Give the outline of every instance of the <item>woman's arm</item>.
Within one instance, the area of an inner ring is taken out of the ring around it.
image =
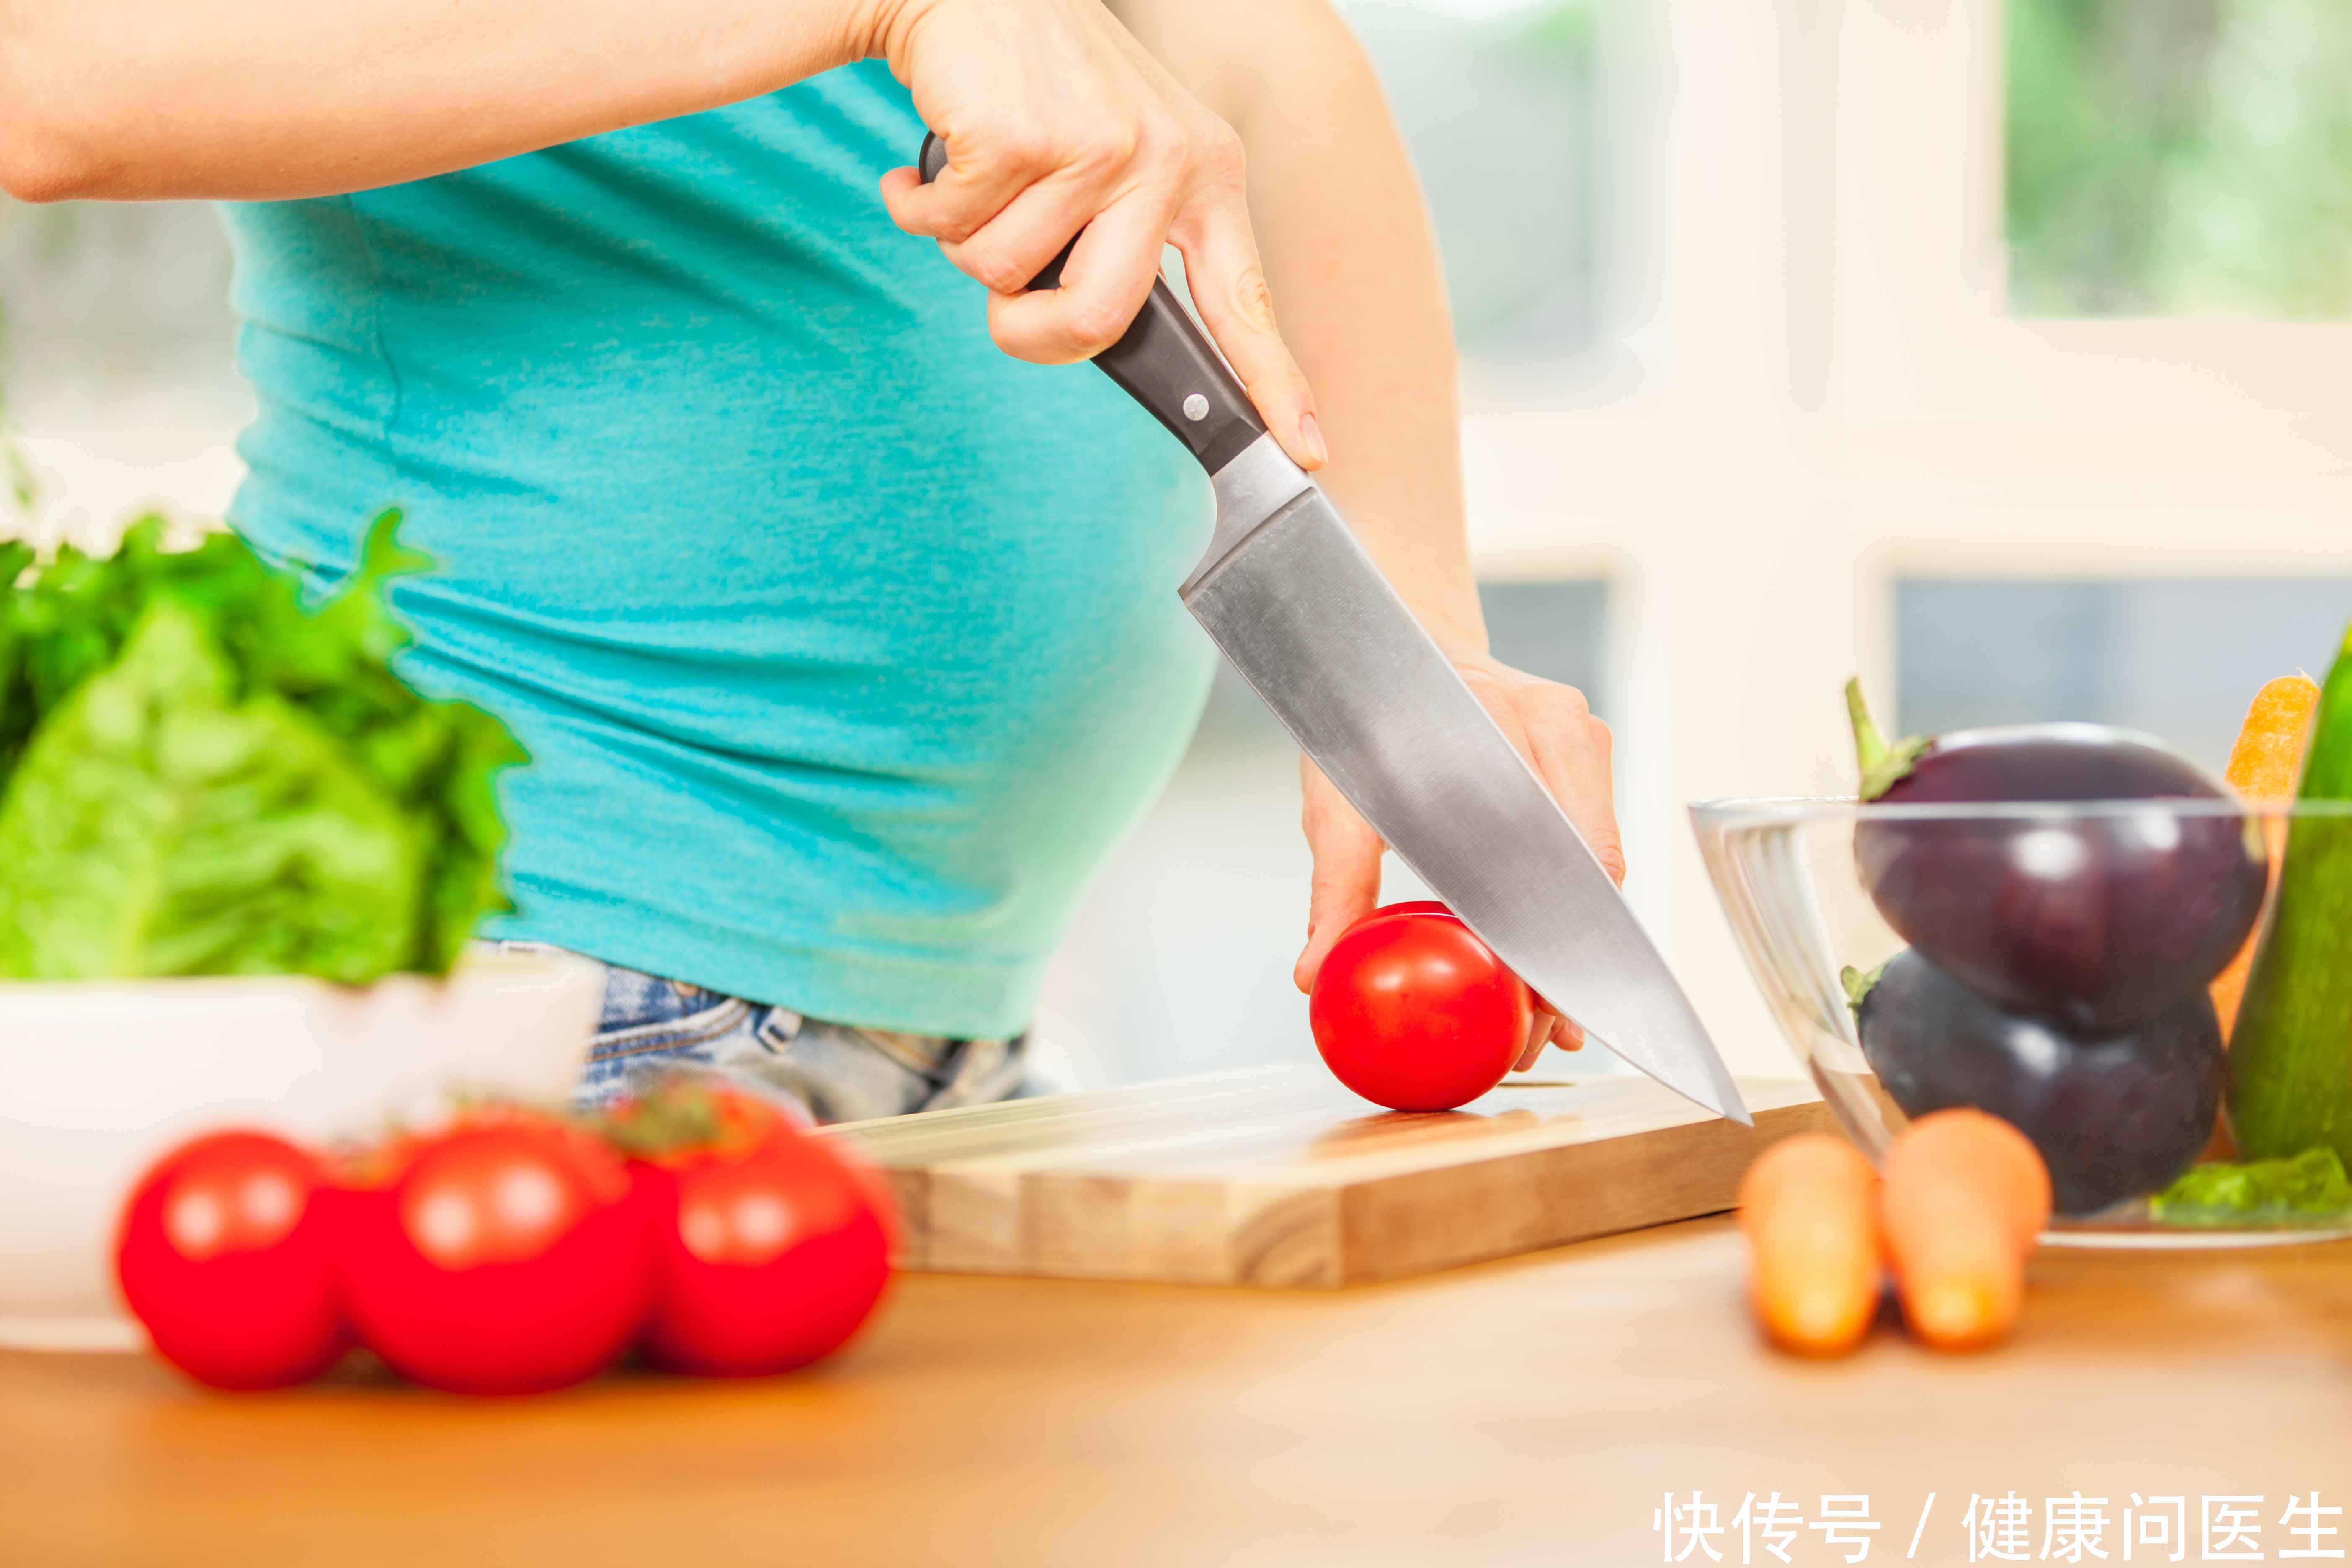
[[[1121,16],[1180,80],[1233,122],[1247,149],[1249,205],[1286,339],[1314,387],[1331,462],[1321,480],[1390,580],[1545,779],[1604,864],[1622,876],[1622,852],[1611,799],[1608,732],[1574,689],[1512,671],[1491,658],[1466,547],[1460,473],[1456,360],[1434,237],[1413,172],[1370,62],[1327,0],[1118,0]],[[1315,862],[1307,940],[1296,976],[1305,990],[1338,934],[1378,900],[1381,840],[1314,768],[1305,767],[1305,826]],[[1561,1023],[1553,1035],[1570,1044],[1574,1028]]]
[[[1156,277],[1162,241],[1173,238],[1223,298],[1258,274],[1232,131],[1176,83],[1096,0],[0,0],[0,187],[26,200],[199,197],[266,200],[344,192],[429,176],[582,136],[734,102],[860,58],[885,58],[950,150],[950,170],[929,187],[901,169],[883,184],[891,216],[910,232],[940,239],[950,261],[992,288],[991,331],[1016,357],[1055,363],[1087,357],[1120,335]],[[1323,460],[1306,384],[1264,312],[1208,310],[1207,323],[1291,456],[1311,468]],[[1083,227],[1061,289],[1024,296],[1020,288]]]
[[[11,192],[26,197],[281,199],[338,193],[421,178],[593,133],[742,100],[865,54],[876,34],[882,0],[0,0],[0,169]]]
[[[1179,79],[1232,123],[1247,151],[1249,207],[1286,335],[1314,385],[1332,462],[1320,481],[1433,636],[1450,649],[1484,651],[1487,643],[1464,537],[1455,352],[1435,239],[1415,174],[1370,60],[1327,0],[1114,0],[1115,8]]]

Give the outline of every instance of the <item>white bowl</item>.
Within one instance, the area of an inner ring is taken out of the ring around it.
[[[144,1342],[113,1286],[111,1249],[119,1207],[148,1163],[187,1136],[232,1125],[314,1141],[366,1131],[406,1106],[455,1087],[546,1103],[564,1101],[576,1087],[602,1001],[599,966],[560,953],[470,955],[446,981],[401,974],[359,989],[294,976],[0,984],[0,1347],[59,1350],[131,1348]]]

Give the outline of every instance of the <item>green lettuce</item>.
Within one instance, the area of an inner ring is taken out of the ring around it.
[[[2165,1222],[2181,1225],[2231,1226],[2305,1223],[2352,1216],[2352,1184],[2334,1149],[2322,1146],[2289,1158],[2195,1165],[2150,1202],[2153,1214]]]
[[[158,519],[136,524],[114,556],[96,559],[68,549],[35,572],[20,545],[1,550],[0,605],[0,977],[60,978],[299,972],[357,984],[397,970],[446,973],[485,915],[507,907],[497,872],[506,833],[495,797],[498,773],[526,759],[503,724],[470,704],[424,699],[392,671],[390,659],[409,639],[386,606],[386,583],[430,563],[396,544],[397,512],[372,526],[358,569],[341,593],[315,611],[305,607],[299,584],[225,534],[187,552],[165,552]]]

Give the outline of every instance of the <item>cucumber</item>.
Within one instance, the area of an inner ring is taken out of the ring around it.
[[[2239,1148],[2247,1159],[2286,1158],[2325,1146],[2352,1166],[2352,816],[2297,817],[2290,827],[2273,910],[2229,1045],[2228,1114]],[[2352,632],[2322,689],[2297,795],[2298,801],[2352,801]]]

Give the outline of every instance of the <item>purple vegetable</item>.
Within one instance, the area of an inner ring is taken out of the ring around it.
[[[1845,972],[1863,1050],[1883,1089],[1909,1117],[1956,1106],[1972,1106],[2012,1122],[2033,1142],[2050,1169],[2058,1212],[2080,1215],[2163,1188],[2192,1163],[2212,1131],[2226,1072],[2221,1037],[2210,998],[2198,991],[2127,1030],[2082,1035],[2051,1020],[2005,1011],[1975,995],[1913,952],[1906,952],[1872,975]]]
[[[1890,805],[1988,805],[1999,803],[2115,803],[2095,810],[2020,811],[1916,817],[1864,816],[1854,838],[1862,881],[1885,919],[1907,942],[1959,983],[2006,1008],[2058,1018],[2077,1029],[2114,1029],[2148,1018],[2212,980],[2242,945],[2261,910],[2267,863],[2257,824],[2237,810],[2167,808],[2165,801],[2225,802],[2233,798],[2193,764],[2148,738],[2097,725],[2053,724],[1970,731],[1885,745],[1853,682],[1847,689],[1866,801]]]

